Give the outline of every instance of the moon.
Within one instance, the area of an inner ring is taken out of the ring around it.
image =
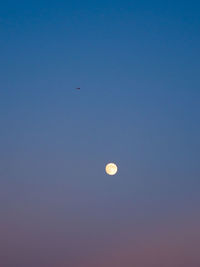
[[[117,165],[114,163],[108,163],[105,168],[106,173],[109,175],[115,175],[117,173],[118,169]]]

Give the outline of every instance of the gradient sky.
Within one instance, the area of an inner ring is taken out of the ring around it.
[[[200,267],[200,163],[200,1],[131,1],[125,0],[77,1],[31,1],[2,1],[0,9],[0,266],[5,267],[172,267]],[[110,177],[104,173],[105,164],[110,161],[118,164],[119,170],[116,176]],[[80,91],[75,90],[76,87],[81,87]]]

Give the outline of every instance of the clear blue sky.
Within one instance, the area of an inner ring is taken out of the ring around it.
[[[168,267],[176,266],[193,267],[200,265],[200,257],[198,252],[200,215],[199,214],[200,192],[200,42],[200,1],[103,1],[2,1],[0,11],[0,215],[0,249],[3,253],[0,259],[0,266],[39,267],[95,267],[124,267],[153,267],[157,266]],[[106,162],[115,161],[119,168],[118,174],[112,178],[106,175],[104,170]],[[75,91],[75,87],[81,87],[81,91]]]

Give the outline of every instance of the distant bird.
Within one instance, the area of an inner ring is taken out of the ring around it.
[[[76,88],[76,90],[80,90],[80,88]]]

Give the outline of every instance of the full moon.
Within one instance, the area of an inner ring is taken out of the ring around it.
[[[106,173],[109,175],[115,175],[117,173],[118,169],[116,164],[112,163],[108,163],[105,168]]]

